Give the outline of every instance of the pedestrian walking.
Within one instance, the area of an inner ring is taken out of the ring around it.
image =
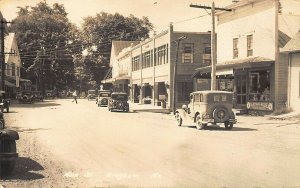
[[[77,105],[78,101],[77,103],[77,91],[75,90],[73,94],[72,94],[74,99],[71,101],[74,102],[75,101]]]

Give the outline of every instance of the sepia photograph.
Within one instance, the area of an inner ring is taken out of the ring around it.
[[[9,0],[0,0],[0,188],[151,188],[300,188],[300,0]]]

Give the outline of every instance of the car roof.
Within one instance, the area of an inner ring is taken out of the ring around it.
[[[213,94],[214,93],[219,94],[232,94],[234,93],[227,91],[223,91],[215,90],[213,91],[209,90],[206,90],[202,91],[197,91],[190,93],[193,94]]]

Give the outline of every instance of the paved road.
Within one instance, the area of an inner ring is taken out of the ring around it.
[[[288,121],[280,121],[268,120],[264,117],[239,117],[239,123],[230,131],[225,131],[223,127],[209,127],[208,130],[199,131],[194,126],[188,125],[177,127],[175,121],[171,115],[150,113],[128,113],[110,112],[105,108],[96,108],[95,101],[79,100],[78,104],[72,103],[70,99],[43,102],[31,105],[16,105],[11,110],[17,113],[6,114],[6,118],[22,117],[21,121],[12,126],[19,129],[33,130],[25,134],[35,133],[35,140],[45,149],[50,152],[49,157],[53,161],[59,161],[63,166],[61,170],[64,177],[75,181],[76,178],[83,178],[84,185],[93,187],[109,186],[113,187],[122,185],[129,186],[196,187],[291,187],[300,186],[300,124],[298,120]],[[43,168],[56,168],[49,165]],[[54,175],[53,171],[49,176]]]

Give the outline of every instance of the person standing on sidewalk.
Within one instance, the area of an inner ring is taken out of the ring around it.
[[[75,101],[77,105],[78,101],[77,103],[77,91],[75,90],[73,94],[72,94],[74,99],[71,101],[74,102]]]

